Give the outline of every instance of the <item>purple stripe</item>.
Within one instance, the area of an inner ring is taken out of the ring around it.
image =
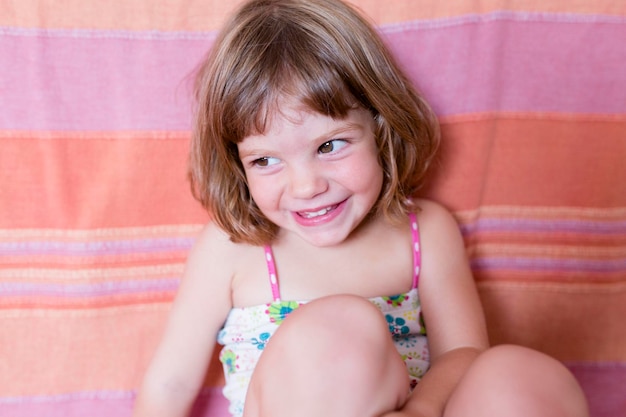
[[[607,235],[620,234],[626,234],[626,221],[589,221],[567,220],[539,220],[517,219],[483,219],[470,223],[461,225],[461,230],[464,235],[475,233],[494,232],[543,233],[573,233]]]
[[[626,259],[608,260],[601,260],[597,261],[593,260],[540,258],[489,257],[473,259],[469,262],[474,270],[489,270],[506,269],[534,271],[584,272],[595,273],[603,273],[626,272]]]
[[[182,40],[205,40],[209,39],[213,40],[216,36],[217,32],[208,31],[204,32],[200,31],[196,32],[182,31],[144,31],[122,30],[82,29],[59,29],[53,28],[49,29],[14,27],[0,27],[0,36],[4,35],[10,36],[62,38],[89,39],[114,39],[137,40],[155,40],[159,41]]]
[[[566,364],[572,372],[580,384],[586,395],[589,405],[590,415],[594,417],[626,417],[626,397],[625,393],[626,383],[626,363],[622,362],[571,362]]]
[[[439,28],[496,21],[538,22],[549,23],[601,23],[622,24],[626,23],[626,16],[602,14],[585,14],[565,12],[536,12],[504,10],[498,10],[487,13],[474,13],[440,18],[408,21],[391,23],[380,26],[384,32],[402,31],[408,28],[415,28],[424,29]]]
[[[130,417],[135,397],[135,393],[122,391],[118,392],[104,391],[106,392],[72,393],[63,395],[39,397],[0,398],[0,415],[16,417],[55,417],[78,416],[103,417]],[[611,417],[622,416],[626,406],[626,398],[623,394],[623,388],[626,383],[626,363],[617,362],[608,364],[600,362],[578,363],[566,363],[581,385],[588,399],[591,413],[595,417]],[[221,388],[217,387],[204,390],[198,398],[191,417],[228,417],[227,402],[221,393]]]
[[[528,112],[604,113],[613,114],[626,113],[626,72],[623,67],[626,60],[626,25],[624,20],[616,22],[578,23],[523,20],[481,20],[429,29],[408,26],[405,30],[388,34],[389,42],[400,62],[440,115],[449,115],[497,111],[514,112]]]
[[[40,242],[36,241],[20,242],[8,242],[0,243],[0,256],[28,256],[45,255],[68,256],[91,256],[120,255],[146,253],[165,253],[175,251],[188,251],[193,244],[194,238],[164,238],[162,239],[139,239],[119,241],[71,242],[44,241]]]
[[[188,130],[190,125],[192,79],[190,75],[210,44],[207,39],[174,41],[106,38],[15,37],[15,36],[0,37],[0,88],[1,96],[0,129],[35,130]]]
[[[417,24],[383,28],[390,44],[411,77],[416,80],[439,114],[448,115],[495,111],[593,113],[617,114],[626,113],[626,72],[622,69],[626,58],[626,25],[620,21],[559,21],[525,17],[517,19],[495,15],[448,25],[436,20],[432,26]],[[156,36],[132,37],[96,36],[77,31],[61,36],[53,31],[24,35],[0,32],[0,88],[1,96],[0,129],[33,130],[188,130],[190,125],[190,109],[191,73],[212,42],[213,33],[165,37]]]
[[[40,296],[47,296],[73,298],[113,296],[155,292],[172,291],[177,290],[179,283],[179,278],[161,278],[163,279],[139,280],[85,284],[44,284],[22,283],[0,283],[0,296],[9,297],[20,297],[27,296],[31,297]]]
[[[21,397],[0,397],[0,405],[12,404],[43,403],[53,404],[56,403],[65,403],[73,401],[86,400],[102,400],[106,401],[113,400],[130,400],[134,399],[135,395],[133,392],[123,391],[97,391],[93,392],[76,392],[64,394],[43,396]]]

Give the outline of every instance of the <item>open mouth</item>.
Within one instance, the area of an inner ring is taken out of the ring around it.
[[[326,207],[316,211],[307,211],[297,212],[298,215],[306,219],[311,219],[325,215],[331,211],[337,208],[338,205],[334,205],[332,206]]]

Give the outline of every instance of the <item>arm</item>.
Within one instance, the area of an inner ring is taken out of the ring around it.
[[[420,228],[422,255],[422,264],[419,293],[428,336],[431,359],[431,366],[410,397],[402,410],[388,416],[397,415],[435,417],[441,416],[448,399],[459,381],[477,356],[489,346],[482,308],[466,255],[463,241],[456,221],[445,209],[433,203],[420,200],[419,204],[423,209],[418,215]]]
[[[231,306],[230,291],[231,266],[224,248],[228,246],[227,238],[213,226],[209,225],[200,235],[188,258],[185,273],[168,319],[164,335],[147,371],[136,401],[132,417],[182,417],[188,414],[201,387],[216,341],[217,334]]]

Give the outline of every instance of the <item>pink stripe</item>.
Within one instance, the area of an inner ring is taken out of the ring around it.
[[[101,392],[99,393],[76,393],[58,396],[40,397],[0,398],[0,415],[16,417],[62,417],[76,415],[95,417],[107,417],[112,416],[123,417],[130,416],[134,399],[134,392]],[[626,401],[619,388],[626,384],[626,364],[620,363],[584,362],[586,363],[566,363],[581,384],[589,401],[591,415],[598,417],[618,416],[626,405]],[[227,402],[220,392],[221,388],[212,388],[204,391],[199,397],[192,413],[192,417],[228,417]]]
[[[409,73],[440,115],[449,115],[498,111],[515,112],[607,113],[612,114],[626,113],[626,73],[623,69],[626,53],[622,39],[626,38],[626,22],[569,23],[556,21],[493,20],[485,19],[467,20],[457,25],[433,27],[406,24],[402,31],[391,30],[387,38],[400,63]]]
[[[626,53],[622,40],[626,37],[626,24],[621,20],[587,20],[547,19],[533,15],[505,15],[491,14],[481,18],[449,22],[442,20],[430,25],[416,23],[384,28],[389,42],[401,62],[441,115],[449,115],[498,111],[523,112],[606,113],[611,114],[626,113],[626,73],[623,69]],[[190,127],[190,74],[211,44],[214,33],[173,36],[112,36],[94,36],[92,32],[72,31],[68,33],[51,31],[23,34],[0,32],[0,89],[3,101],[0,116],[0,130],[133,130],[152,129],[184,130]]]
[[[50,296],[62,298],[79,298],[106,297],[133,294],[145,295],[145,294],[165,292],[173,292],[177,290],[179,283],[179,277],[167,277],[169,278],[148,279],[120,281],[112,281],[100,283],[61,284],[53,283],[0,283],[0,296],[5,297],[33,297]]]
[[[112,416],[121,417],[131,417],[135,394],[132,392],[102,391],[98,392],[74,393],[63,395],[39,397],[0,398],[0,415],[16,417],[58,417],[75,416],[108,417]],[[227,402],[221,393],[221,388],[207,388],[199,396],[190,417],[228,417]]]
[[[0,256],[33,256],[38,255],[77,256],[100,256],[113,255],[120,256],[129,254],[148,253],[165,253],[183,251],[189,251],[195,238],[158,238],[156,239],[142,239],[107,241],[82,241],[74,242],[52,241],[0,242]]]
[[[586,395],[589,405],[590,415],[596,417],[616,417],[626,415],[626,395],[624,395],[624,387],[626,387],[626,363],[618,362],[575,362],[577,363],[565,363],[580,383]]]
[[[28,36],[2,36],[0,40],[0,55],[3,63],[0,67],[0,89],[3,103],[0,115],[0,129],[69,130],[149,130],[155,128],[175,131],[188,129],[191,111],[190,102],[192,80],[190,74],[211,43],[206,39],[175,40]]]

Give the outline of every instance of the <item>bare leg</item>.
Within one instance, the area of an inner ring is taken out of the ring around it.
[[[461,416],[466,417],[480,416],[535,417],[588,417],[587,403],[583,393],[574,378],[562,364],[546,355],[532,350],[517,346],[498,346],[487,351],[478,358],[461,381],[447,405],[444,416],[449,417]]]
[[[405,401],[409,391],[407,371],[393,344],[383,317],[379,310],[368,301],[356,296],[342,295],[323,298],[313,301],[293,312],[277,331],[268,344],[254,372],[247,394],[244,417],[283,417],[296,415],[300,417],[368,417],[399,408]]]

